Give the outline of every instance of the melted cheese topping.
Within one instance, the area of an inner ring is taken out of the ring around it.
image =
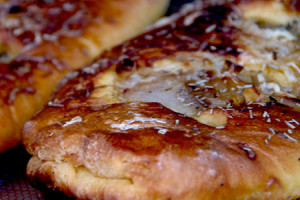
[[[265,18],[264,21],[273,25],[265,28],[246,18],[253,18],[252,13],[246,13],[245,18],[232,15],[228,16],[228,21],[239,30],[242,30],[234,41],[239,48],[239,56],[233,57],[229,55],[222,55],[218,53],[197,51],[195,52],[178,52],[174,55],[154,62],[151,68],[141,67],[137,69],[132,69],[128,72],[117,73],[110,71],[105,72],[95,83],[97,88],[91,96],[114,100],[106,102],[158,102],[172,110],[193,118],[201,122],[212,126],[219,127],[226,125],[227,120],[226,109],[230,109],[235,106],[239,106],[244,104],[261,103],[268,101],[270,96],[277,96],[293,98],[299,98],[300,94],[299,84],[300,76],[300,44],[298,36],[293,30],[293,28],[288,29],[281,26],[276,27],[273,22]],[[188,16],[184,22],[188,27],[201,13]],[[212,32],[217,27],[214,25],[207,27],[207,31]],[[105,88],[105,92],[97,92],[100,88]],[[282,23],[278,21],[275,23]]]

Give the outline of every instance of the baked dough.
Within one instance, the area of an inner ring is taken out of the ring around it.
[[[299,5],[298,1],[291,1],[289,5],[284,1],[238,1],[229,3],[217,1],[200,1],[183,7],[180,13],[159,21],[152,30],[113,49],[104,53],[96,62],[76,72],[69,74],[46,107],[24,126],[23,142],[28,152],[33,155],[27,166],[27,175],[35,185],[62,191],[70,196],[80,199],[176,199],[181,200],[206,199],[300,199],[300,100],[299,79],[300,81]],[[273,18],[260,12],[254,12],[253,6],[259,4],[266,13],[272,13]],[[285,19],[277,18],[281,9]]]
[[[139,33],[163,13],[167,6],[168,0],[80,0],[76,1],[58,0],[51,1],[43,0],[26,0],[18,1],[10,0],[6,1],[2,0],[0,6],[0,119],[0,152],[12,147],[20,143],[20,132],[24,125],[48,100],[58,81],[63,75],[88,63],[106,49]]]

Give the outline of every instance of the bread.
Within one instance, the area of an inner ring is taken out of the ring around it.
[[[168,0],[99,0],[57,1],[33,1],[29,0],[17,1],[1,1],[0,12],[0,82],[0,153],[20,143],[20,134],[25,122],[29,120],[48,100],[59,79],[68,72],[81,67],[91,61],[104,50],[139,33],[148,25],[164,13]]]
[[[102,54],[96,62],[70,75],[61,85],[47,106],[25,125],[23,132],[23,142],[28,152],[33,155],[27,166],[27,176],[35,185],[61,191],[78,199],[170,199],[175,200],[212,199],[300,199],[300,165],[299,161],[300,119],[299,82],[300,78],[299,7],[298,1],[251,1],[199,1],[183,8],[180,13],[158,22],[152,30],[113,49]],[[252,12],[255,4],[260,4],[266,12],[273,14],[273,18],[257,12]],[[286,16],[285,20],[275,17],[280,14],[274,5]]]

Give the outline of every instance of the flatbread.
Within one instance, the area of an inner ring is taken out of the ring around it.
[[[28,152],[33,155],[27,167],[27,175],[36,185],[61,191],[78,199],[267,199],[296,199],[300,197],[300,153],[300,119],[299,82],[300,78],[299,7],[298,1],[285,2],[277,1],[199,1],[194,4],[187,5],[177,14],[159,21],[152,30],[105,53],[95,62],[79,71],[72,73],[61,85],[46,108],[25,125],[23,137],[23,141]],[[266,15],[253,9],[259,4],[259,8],[273,15]]]

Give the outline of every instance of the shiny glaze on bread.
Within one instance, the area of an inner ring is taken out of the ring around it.
[[[194,4],[188,5],[178,14],[162,20],[146,33],[104,53],[90,65],[67,76],[46,107],[25,125],[23,136],[23,141],[29,153],[33,155],[27,167],[27,174],[32,181],[81,199],[268,199],[296,199],[300,197],[299,188],[300,184],[299,143],[300,135],[299,72],[299,13],[296,0],[293,5],[277,1],[237,1],[229,3],[217,1],[199,1]],[[259,4],[267,12],[282,16],[273,18],[252,9]]]

